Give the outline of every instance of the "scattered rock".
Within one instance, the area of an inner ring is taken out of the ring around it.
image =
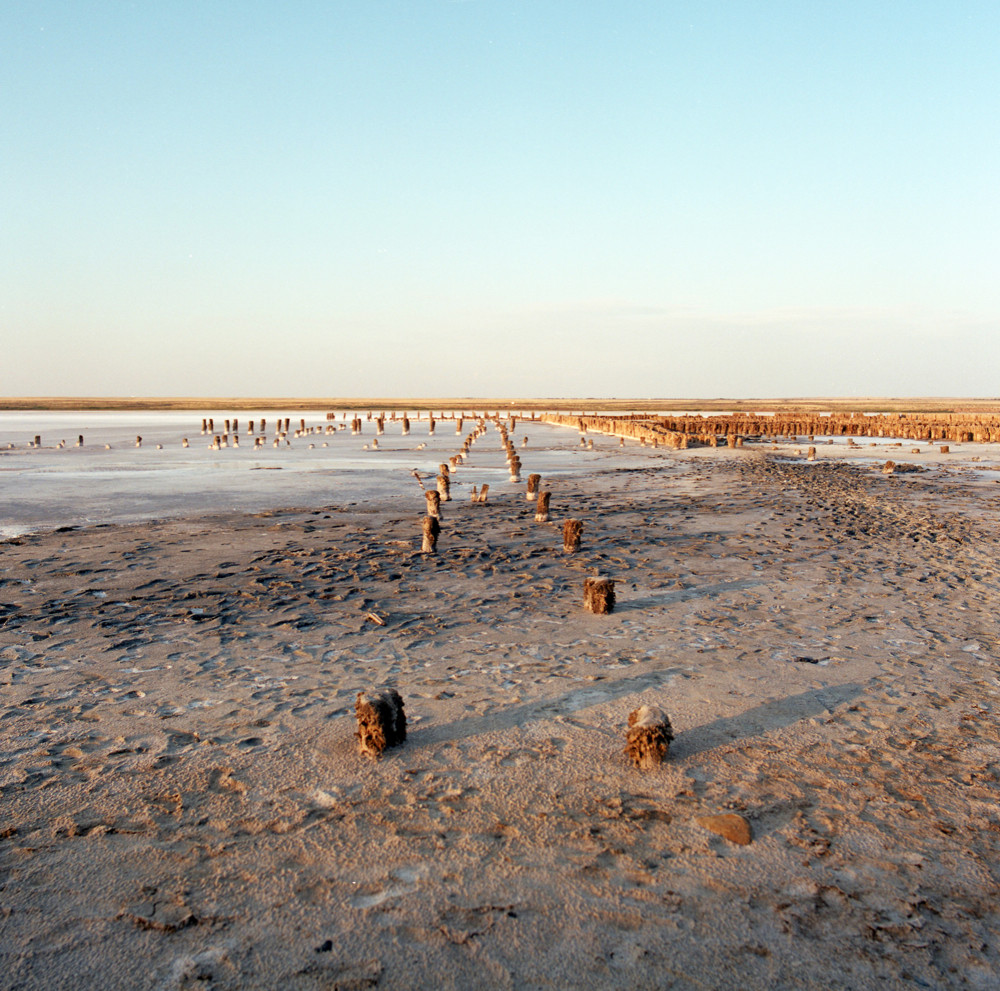
[[[697,821],[699,825],[737,845],[749,845],[753,840],[750,824],[743,816],[733,813],[701,817]]]

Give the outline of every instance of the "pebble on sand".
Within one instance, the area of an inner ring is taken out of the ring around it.
[[[701,817],[697,821],[702,827],[722,837],[735,844],[743,846],[750,844],[753,838],[750,823],[743,816],[733,813]]]

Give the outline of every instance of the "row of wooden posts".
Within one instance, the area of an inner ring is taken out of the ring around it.
[[[487,429],[487,421],[480,419],[473,430],[466,436],[458,453],[440,464],[434,490],[425,489],[426,513],[422,523],[422,554],[435,554],[441,529],[442,504],[451,501],[451,474],[470,456],[471,448]],[[584,586],[584,607],[597,614],[607,614],[613,611],[615,604],[614,579],[596,576],[586,579]],[[541,474],[531,472],[527,479],[525,495],[527,501],[535,503],[535,523],[546,523],[550,521],[551,491],[541,489]],[[516,419],[512,418],[508,425],[498,420],[494,421],[504,448],[511,482],[518,485],[521,481],[522,463],[511,437],[511,432],[516,426]],[[584,526],[582,521],[570,517],[563,522],[562,532],[564,553],[574,553],[580,550]],[[473,486],[471,497],[473,502],[483,503],[487,501],[489,485],[485,483],[480,490]],[[416,469],[414,473],[421,488],[425,488]],[[523,437],[522,445],[527,446],[527,437]]]
[[[652,417],[647,414],[608,416],[573,416],[562,414],[546,414],[541,417],[543,422],[578,428],[582,437],[589,432],[601,433],[635,440],[644,445],[683,449],[693,446],[719,447],[723,443],[730,447],[740,447],[744,439],[772,439],[785,438],[794,443],[802,435],[813,441],[816,436],[887,438],[927,442],[952,441],[958,443],[1000,443],[1000,417],[996,414],[928,414],[910,413],[869,415],[855,412],[847,414],[813,415],[802,414],[766,416],[749,414],[668,416]]]

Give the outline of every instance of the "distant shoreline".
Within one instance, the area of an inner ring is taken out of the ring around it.
[[[925,412],[934,413],[972,412],[983,414],[1000,411],[1000,398],[894,397],[811,397],[770,399],[724,398],[618,398],[606,399],[586,397],[554,398],[462,397],[336,397],[314,398],[275,397],[0,397],[0,411],[70,411],[227,410],[238,411],[276,409],[327,411],[347,409],[481,411],[485,410],[586,412],[647,411],[651,412],[693,410],[790,411]]]

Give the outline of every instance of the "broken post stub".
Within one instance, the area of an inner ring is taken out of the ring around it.
[[[437,517],[428,515],[424,518],[422,532],[422,543],[421,552],[431,554],[436,553],[436,546],[437,538],[440,532],[440,523]]]
[[[564,551],[567,553],[573,553],[578,551],[580,547],[583,524],[581,521],[574,519],[568,519],[564,522],[563,529],[563,539]]]
[[[670,743],[674,737],[669,717],[658,707],[643,705],[629,714],[625,751],[627,757],[637,768],[648,769],[658,766],[667,755]]]
[[[536,508],[535,522],[544,523],[549,521],[549,505],[551,493],[548,491],[543,491],[538,493]]]
[[[441,514],[440,508],[441,498],[440,493],[436,490],[425,490],[425,498],[427,511],[427,515],[440,520]]]
[[[378,759],[386,748],[402,744],[406,737],[406,721],[403,700],[395,689],[386,689],[368,694],[363,692],[358,694],[355,709],[358,727],[356,735],[361,753]]]
[[[437,491],[442,502],[451,501],[450,490],[450,475],[446,473],[442,473],[437,476]]]
[[[599,615],[610,614],[614,610],[616,602],[614,583],[613,579],[598,576],[585,579],[584,586],[584,606],[590,612]]]
[[[541,479],[540,474],[534,473],[528,475],[526,494],[527,501],[533,501],[537,498],[539,486]]]

